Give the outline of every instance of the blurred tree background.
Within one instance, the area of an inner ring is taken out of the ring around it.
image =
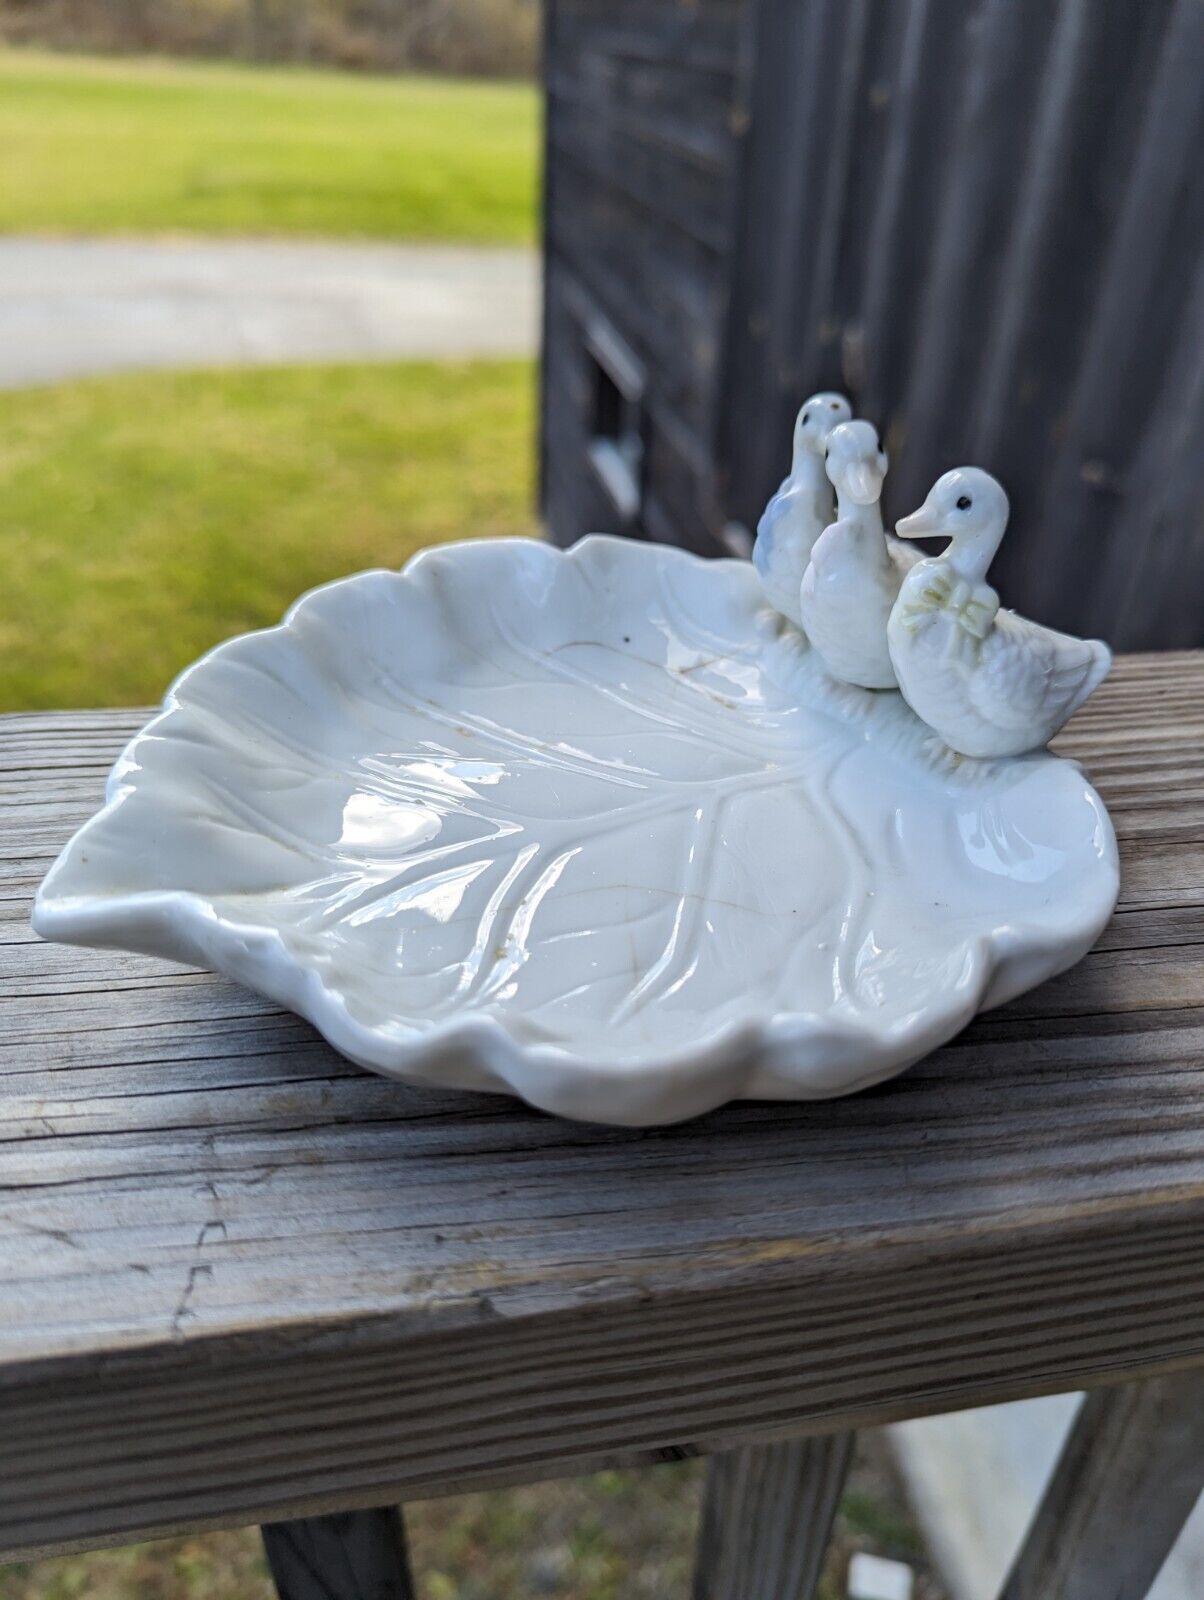
[[[99,52],[178,54],[242,59],[260,63],[303,63],[373,71],[431,70],[456,74],[515,78],[533,76],[537,65],[540,0],[0,0],[0,42]]]

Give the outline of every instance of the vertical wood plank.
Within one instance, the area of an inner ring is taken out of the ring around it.
[[[1089,32],[1106,26],[1105,9],[1091,6],[1090,0],[1065,0],[1059,5],[1035,109],[1033,133],[1000,271],[996,315],[985,332],[985,348],[976,400],[977,410],[971,453],[975,461],[994,459],[1016,400],[1018,359],[1034,291],[1046,264],[1046,240],[1065,203],[1075,140],[1082,117],[1084,95],[1090,91],[1095,57],[1088,47]]]
[[[265,1550],[280,1600],[416,1600],[400,1512],[394,1506],[267,1524],[261,1529]]]
[[[766,1446],[752,1446],[713,1456],[707,1482],[694,1575],[693,1600],[812,1600],[820,1577],[838,1504],[851,1460],[855,1434],[842,1432]]]
[[[1112,546],[1133,539],[1122,485],[1140,431],[1129,419],[1149,414],[1161,390],[1166,362],[1180,340],[1185,296],[1199,253],[1204,217],[1204,186],[1200,182],[1198,152],[1204,131],[1204,81],[1198,67],[1204,52],[1204,7],[1196,0],[1174,0],[1146,97],[1141,126],[1130,141],[1131,165],[1101,268],[1098,288],[1086,311],[1074,385],[1057,423],[1058,452],[1042,479],[1038,523],[1058,530],[1057,541],[1035,539],[1027,542],[1017,572],[1032,592],[1050,596],[1055,625],[1083,632],[1102,607],[1094,584],[1084,582],[1083,550],[1091,549],[1094,572],[1109,564]],[[1109,636],[1115,648],[1129,648],[1142,631],[1128,626],[1123,614]],[[1183,636],[1156,625],[1143,636],[1160,647],[1174,646]],[[1115,598],[1123,611],[1128,586]]]
[[[741,147],[741,161],[734,192],[733,246],[728,267],[730,294],[718,424],[720,467],[734,491],[728,494],[728,512],[753,527],[764,504],[763,484],[781,477],[782,437],[789,438],[790,418],[802,395],[786,383],[778,358],[796,359],[800,351],[789,352],[781,323],[800,314],[811,283],[810,220],[818,208],[821,164],[810,157],[822,141],[832,85],[831,58],[826,48],[832,8],[826,4],[798,5],[788,0],[766,0],[748,8],[754,64],[749,85],[749,127]],[[810,388],[822,387],[818,377],[808,374]],[[757,486],[742,495],[740,486]]]
[[[834,304],[845,209],[850,197],[850,175],[857,133],[857,115],[863,92],[862,75],[870,23],[870,9],[864,0],[849,0],[842,9],[843,35],[831,47],[835,87],[824,138],[826,150],[823,178],[813,223],[813,261],[807,306],[802,311],[802,326],[791,344],[802,349],[794,382],[805,391],[811,371],[831,370],[833,360],[828,348],[839,335],[839,325],[833,325],[829,314]]]
[[[1002,1591],[1003,1600],[1144,1600],[1204,1485],[1204,1375],[1197,1373],[1096,1391],[1086,1399],[1062,1451],[1052,1479]]]
[[[896,488],[905,504],[922,498],[931,483],[930,462],[964,460],[970,411],[964,402],[981,362],[984,326],[988,319],[1019,176],[1027,157],[1037,73],[1055,12],[1030,0],[985,0],[969,53],[953,136],[955,141],[942,180],[931,257],[926,266],[912,365],[904,403],[909,453],[896,464]],[[1011,153],[1008,162],[998,157],[1005,147]]]
[[[1099,556],[1092,578],[1093,615],[1104,638],[1131,636],[1189,638],[1200,628],[1201,583],[1183,580],[1204,545],[1204,253],[1196,266],[1194,285],[1179,320],[1177,346],[1165,368],[1159,393],[1148,414],[1148,422],[1125,477],[1125,539],[1114,540]]]
[[[889,395],[894,396],[901,384],[888,378],[905,319],[895,315],[895,299],[902,282],[908,275],[904,252],[908,240],[927,231],[917,225],[914,204],[909,204],[908,167],[918,143],[921,118],[931,108],[932,91],[923,74],[924,63],[934,44],[929,31],[944,38],[949,31],[945,16],[933,23],[931,0],[908,0],[891,95],[890,117],[881,162],[881,171],[869,223],[861,290],[862,382],[860,400],[866,414],[881,420]]]

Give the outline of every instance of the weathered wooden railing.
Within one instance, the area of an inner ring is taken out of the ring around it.
[[[34,885],[69,832],[96,804],[104,774],[139,714],[85,713],[0,720],[0,1550],[16,1556],[258,1520],[283,1596],[407,1595],[405,1541],[395,1512],[357,1510],[458,1489],[713,1452],[696,1587],[698,1600],[796,1600],[811,1595],[856,1426],[1073,1387],[1093,1389],[1005,1591],[1006,1600],[1140,1600],[1204,1480],[1204,654],[1126,659],[1062,739],[1104,792],[1122,840],[1122,903],[1097,949],[1073,972],[982,1020],[894,1083],[846,1100],[808,1106],[740,1105],[683,1127],[632,1133],[563,1124],[498,1099],[412,1090],[354,1071],[293,1017],[218,978],[124,955],[42,945],[26,924]]]

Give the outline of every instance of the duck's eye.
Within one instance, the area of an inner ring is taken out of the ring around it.
[[[802,425],[805,426],[809,423],[809,412],[804,412],[801,421]]]
[[[834,411],[839,411],[839,402],[830,402],[830,408]]]
[[[958,499],[956,503],[958,509],[963,511],[970,508],[972,501],[970,496],[962,494]]]

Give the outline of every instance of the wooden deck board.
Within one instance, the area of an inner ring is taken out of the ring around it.
[[[933,1411],[1204,1363],[1204,653],[1126,658],[1060,742],[1084,763],[1109,804],[1122,845],[1122,903],[1097,949],[1074,971],[987,1017],[896,1081],[850,1099],[802,1106],[737,1105],[682,1127],[635,1132],[566,1125],[499,1098],[415,1090],[361,1073],[335,1056],[306,1024],[222,979],[119,953],[75,951],[37,942],[26,923],[34,887],[69,832],[97,805],[108,766],[144,714],[95,712],[0,719],[0,1552],[85,1546],[141,1534],[314,1512]]]

